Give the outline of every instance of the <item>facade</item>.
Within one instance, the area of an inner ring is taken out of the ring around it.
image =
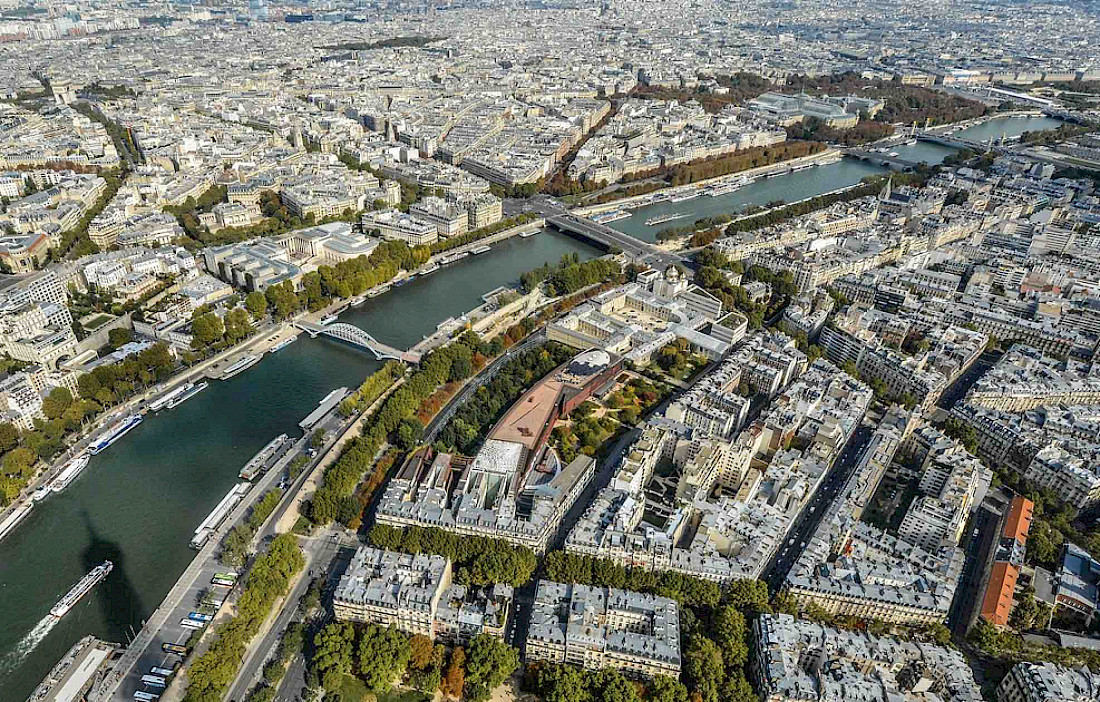
[[[996,691],[997,702],[1091,702],[1100,698],[1100,675],[1083,666],[1079,669],[1073,669],[1050,663],[1020,662],[1011,669],[1001,682]]]
[[[847,702],[877,702],[883,700],[898,702],[919,702],[933,699],[945,702],[981,702],[981,692],[965,657],[956,650],[925,643],[911,643],[892,638],[829,628],[811,621],[782,614],[761,614],[751,624],[758,654],[752,658],[751,671],[763,702],[804,702],[814,700],[843,700]]]
[[[451,563],[441,556],[424,554],[410,555],[361,546],[356,552],[333,593],[333,609],[337,618],[357,622],[368,622],[435,639],[435,619],[440,600],[452,577]]]
[[[448,238],[466,233],[469,226],[469,217],[465,208],[457,204],[452,203],[442,198],[432,196],[423,198],[409,207],[409,213],[435,225],[440,238]]]
[[[395,209],[390,209],[365,213],[362,217],[362,225],[365,231],[375,233],[383,239],[388,241],[393,240],[405,241],[410,247],[429,245],[436,242],[439,238],[438,228],[433,223]]]
[[[56,369],[61,361],[76,356],[77,340],[72,329],[72,318],[67,305],[68,295],[57,275],[50,271],[43,271],[9,279],[7,287],[0,289],[0,351],[14,359],[41,365],[49,369]]]
[[[731,345],[744,337],[748,321],[739,315],[728,317],[720,324],[722,306],[719,300],[688,282],[674,266],[661,273],[649,271],[639,276],[637,281],[602,293],[547,326],[547,338],[578,348],[600,348],[642,365],[649,363],[658,350],[678,338],[686,340],[691,351],[715,360],[719,359],[727,353]]]
[[[997,546],[994,565],[981,606],[980,616],[989,623],[999,628],[1006,628],[1012,610],[1016,585],[1023,563],[1027,537],[1035,504],[1025,497],[1017,496],[1011,502],[999,542]]]
[[[437,608],[435,623],[435,631],[438,640],[455,645],[464,645],[483,632],[504,639],[508,619],[510,615],[514,588],[508,585],[498,584],[482,587],[461,585],[456,583],[451,585],[444,591]]]
[[[289,253],[284,246],[274,240],[257,240],[252,242],[205,248],[201,253],[204,266],[208,272],[234,286],[249,291],[263,291],[272,285],[290,281],[296,286],[303,271],[298,265],[291,263]]]
[[[650,677],[664,675],[675,678],[679,675],[681,664],[678,606],[672,599],[623,590],[540,580],[537,585],[524,652],[526,661],[541,660],[573,665],[590,670],[613,668],[633,677]]]

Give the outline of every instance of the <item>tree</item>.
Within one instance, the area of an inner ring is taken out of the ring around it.
[[[421,634],[414,634],[410,639],[410,667],[417,669],[424,669],[433,664],[435,650],[431,639]]]
[[[459,645],[453,649],[447,669],[440,685],[440,689],[444,695],[457,699],[461,697],[465,684],[465,662],[466,658],[465,650]]]
[[[253,318],[257,320],[261,319],[266,314],[267,308],[267,299],[264,294],[258,291],[252,291],[246,297],[244,303],[246,308]]]
[[[13,424],[5,422],[0,424],[0,454],[6,453],[12,449],[18,444],[19,438],[19,432]]]
[[[193,346],[196,348],[202,348],[221,340],[225,332],[225,327],[221,319],[212,312],[208,312],[197,317],[193,320],[192,325]]]
[[[355,627],[349,622],[333,621],[328,624],[315,636],[314,643],[316,647],[311,666],[323,675],[331,671],[342,675],[351,671],[355,637]]]
[[[518,652],[498,638],[486,633],[478,634],[470,643],[466,655],[466,675],[465,686],[466,698],[472,702],[481,702],[489,697],[490,692],[501,684],[519,665]]]
[[[15,475],[24,478],[29,478],[33,471],[33,467],[37,461],[38,457],[36,452],[24,446],[15,448],[4,455],[2,463],[4,473],[8,475]]]
[[[227,341],[231,344],[235,344],[247,337],[253,332],[253,328],[249,314],[246,309],[238,307],[226,313],[224,320],[224,334]]]
[[[724,661],[728,666],[741,666],[746,663],[748,656],[747,632],[745,618],[739,610],[729,604],[720,608],[715,616],[714,625],[715,641],[721,650]]]
[[[703,702],[717,702],[722,685],[725,679],[725,667],[721,651],[716,644],[704,636],[696,635],[690,641],[684,659],[684,669],[689,686],[701,695]]]
[[[766,583],[760,580],[740,579],[730,583],[723,598],[724,602],[740,609],[748,608],[755,612],[768,612],[768,589]]]
[[[133,339],[133,333],[131,329],[124,327],[118,327],[108,330],[108,345],[113,348],[119,348]]]
[[[604,669],[597,674],[594,682],[597,691],[595,697],[595,702],[639,702],[637,688],[616,669]]]
[[[757,702],[759,698],[746,678],[741,670],[736,670],[728,676],[722,688],[722,696],[723,702]]]
[[[48,419],[53,420],[60,418],[71,405],[73,401],[73,397],[69,389],[64,387],[54,387],[42,402],[42,410]]]
[[[404,673],[410,658],[410,643],[406,635],[396,629],[384,628],[374,625],[367,625],[360,640],[359,649],[359,672],[364,681],[371,690],[379,693],[388,691],[398,676]]]
[[[687,702],[688,696],[686,687],[679,681],[673,678],[662,675],[658,675],[653,678],[649,691],[648,702]]]
[[[317,449],[323,447],[326,436],[326,430],[322,427],[318,427],[313,433],[310,438],[310,447]]]
[[[285,668],[282,662],[277,660],[270,660],[265,665],[262,672],[264,680],[270,685],[276,686],[285,674]]]
[[[423,431],[424,427],[416,417],[409,417],[401,420],[396,430],[395,441],[396,445],[403,450],[408,451],[415,447],[419,441]]]

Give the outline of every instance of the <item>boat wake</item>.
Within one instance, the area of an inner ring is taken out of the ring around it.
[[[0,659],[0,673],[7,673],[12,671],[21,664],[26,657],[46,638],[59,621],[55,616],[47,615],[29,632],[20,640],[12,650]]]

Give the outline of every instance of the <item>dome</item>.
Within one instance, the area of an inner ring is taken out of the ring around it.
[[[609,353],[603,350],[597,349],[593,349],[582,353],[576,356],[569,365],[568,372],[572,374],[581,376],[594,374],[606,367],[610,364],[611,360]]]

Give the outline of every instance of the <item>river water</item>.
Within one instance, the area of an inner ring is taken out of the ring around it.
[[[1003,117],[992,119],[977,125],[956,132],[954,136],[978,142],[984,142],[991,138],[996,141],[1003,137],[1016,137],[1026,131],[1038,131],[1054,129],[1064,123],[1060,120],[1046,117]],[[920,142],[910,146],[902,146],[892,150],[900,157],[913,161],[922,161],[933,165],[941,163],[947,156],[955,152],[953,148],[925,142]]]
[[[657,233],[664,228],[689,225],[699,218],[724,214],[734,214],[753,204],[763,205],[778,200],[792,202],[858,183],[864,176],[885,172],[882,168],[849,157],[837,162],[771,178],[761,178],[729,194],[712,197],[704,195],[682,202],[663,202],[633,210],[632,217],[608,223],[611,227],[645,241],[655,241]],[[687,215],[671,221],[646,225],[647,220],[669,216],[675,214]]]
[[[0,543],[0,701],[21,702],[74,642],[90,632],[108,640],[125,641],[153,611],[195,555],[188,545],[195,528],[237,481],[238,469],[277,433],[301,434],[297,425],[331,389],[342,386],[353,388],[381,365],[367,352],[329,339],[300,336],[299,340],[228,381],[211,381],[209,388],[177,408],[146,417],[144,422],[92,461],[82,474],[64,491],[41,502],[22,525]],[[340,319],[360,326],[380,340],[405,349],[414,344],[446,318],[460,315],[481,304],[480,295],[498,286],[513,283],[525,271],[574,252],[587,259],[601,252],[563,235],[545,232],[527,239],[514,238],[493,245],[490,252],[464,260],[406,284],[346,312]],[[108,558],[116,565],[111,575],[57,623],[47,614],[55,602],[90,569]]]
[[[723,214],[736,214],[749,205],[761,205],[780,200],[788,203],[855,184],[868,175],[886,172],[883,168],[850,158],[846,158],[839,162],[777,177],[759,179],[730,194],[714,197],[704,195],[680,203],[664,202],[636,209],[631,217],[609,223],[611,227],[646,241],[655,241],[657,233],[663,228],[693,224],[696,219]],[[956,132],[957,136],[976,141],[1018,135],[1025,131],[1052,129],[1063,123],[1059,120],[1045,117],[1002,117]],[[909,146],[901,146],[893,149],[900,157],[937,165],[956,149],[924,142]],[[646,226],[645,221],[675,214],[686,215],[677,219]]]

